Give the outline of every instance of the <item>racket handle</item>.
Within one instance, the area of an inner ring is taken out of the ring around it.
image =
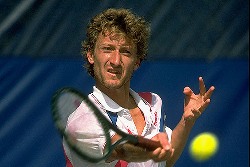
[[[155,141],[145,138],[141,136],[137,136],[138,142],[138,144],[137,145],[141,147],[145,148],[150,151],[152,151],[159,147],[161,147],[161,145],[159,141]]]

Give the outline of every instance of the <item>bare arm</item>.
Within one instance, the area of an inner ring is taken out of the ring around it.
[[[155,162],[166,161],[166,167],[172,167],[178,159],[183,151],[187,141],[189,134],[197,119],[204,111],[210,103],[210,98],[215,88],[212,85],[207,92],[202,78],[200,76],[199,81],[200,93],[196,95],[189,87],[185,87],[183,92],[185,95],[184,112],[180,121],[175,128],[172,133],[171,145],[168,141],[167,133],[159,133],[151,139],[153,140],[160,141],[162,147],[158,148],[153,151],[148,151],[140,147],[135,146],[131,144],[127,143],[120,145],[114,151],[107,161],[108,162],[119,159],[124,160],[128,162],[141,162],[146,161],[150,159],[154,160]],[[119,139],[115,135],[113,139],[115,141]]]
[[[180,121],[175,128],[172,133],[172,140],[171,144],[175,151],[174,152],[173,156],[167,164],[167,166],[172,166],[178,159],[183,151],[185,146],[191,130],[195,123],[197,119],[204,111],[210,103],[210,98],[215,89],[212,85],[207,92],[205,86],[203,79],[201,78],[203,77],[199,77],[199,83],[200,93],[196,95],[193,92],[189,87],[185,87],[183,92],[185,95],[184,108],[184,112],[182,117]]]

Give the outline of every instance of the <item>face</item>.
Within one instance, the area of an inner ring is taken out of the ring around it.
[[[89,53],[87,54],[89,62],[94,65],[94,72],[97,86],[103,86],[107,88],[113,88],[118,89],[124,86],[130,86],[130,80],[134,71],[138,68],[139,64],[139,60],[136,55],[137,51],[136,46],[131,40],[120,33],[109,34],[104,36],[102,33],[100,33],[97,40],[94,50],[94,53]]]

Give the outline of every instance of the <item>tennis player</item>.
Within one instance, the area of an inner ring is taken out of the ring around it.
[[[108,117],[112,123],[120,129],[130,134],[139,135],[160,142],[161,146],[152,151],[127,143],[120,144],[105,161],[95,164],[87,162],[76,154],[64,143],[64,148],[67,160],[67,166],[82,167],[94,166],[107,167],[121,166],[134,167],[156,167],[165,166],[169,167],[174,165],[180,156],[186,144],[189,134],[197,119],[203,112],[210,103],[210,98],[215,88],[212,86],[206,90],[202,77],[199,77],[199,86],[200,90],[199,94],[194,94],[192,90],[188,87],[184,87],[185,100],[183,114],[177,126],[172,130],[164,124],[165,113],[161,109],[162,105],[162,101],[159,95],[150,92],[144,93],[138,93],[130,87],[130,84],[133,73],[137,70],[142,62],[147,57],[148,43],[150,35],[150,30],[149,23],[145,21],[142,17],[138,16],[127,9],[115,9],[111,8],[104,11],[92,18],[87,28],[86,38],[82,45],[82,54],[86,60],[86,68],[89,74],[94,78],[95,82],[92,93],[88,96],[103,112]],[[69,117],[67,125],[67,130],[77,132],[76,139],[81,142],[81,132],[87,130],[96,134],[94,139],[89,141],[93,149],[89,151],[95,154],[103,154],[105,147],[105,137],[99,135],[100,129],[97,123],[86,120],[87,116],[86,107],[81,104],[76,111]],[[112,142],[116,141],[121,137],[116,134],[111,132]]]

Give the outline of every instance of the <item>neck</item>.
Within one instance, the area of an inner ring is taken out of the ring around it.
[[[134,101],[132,97],[130,95],[130,89],[129,85],[125,85],[119,88],[109,88],[101,84],[96,83],[96,87],[110,98],[119,105],[124,108],[128,108],[128,109],[132,108],[133,105],[134,107]]]

